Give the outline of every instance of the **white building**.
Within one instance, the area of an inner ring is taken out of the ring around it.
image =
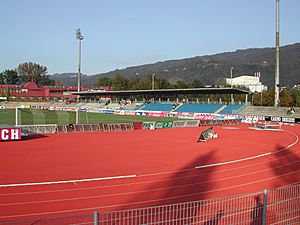
[[[262,92],[263,90],[267,90],[267,87],[260,82],[260,76],[253,76],[247,75],[243,75],[241,76],[232,78],[226,78],[226,83],[227,85],[238,86],[244,86],[248,88],[249,88],[250,92],[254,93],[255,92]]]

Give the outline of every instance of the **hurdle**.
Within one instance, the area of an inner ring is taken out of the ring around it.
[[[282,123],[281,122],[277,123],[271,123],[271,121],[268,121],[260,122],[259,121],[255,123],[254,122],[252,127],[248,127],[251,129],[260,130],[268,130],[275,131],[279,131],[283,130],[281,128]]]
[[[211,127],[207,129],[203,131],[202,131],[197,141],[198,142],[206,142],[211,139],[214,139],[214,136],[215,134],[213,130],[213,127]]]

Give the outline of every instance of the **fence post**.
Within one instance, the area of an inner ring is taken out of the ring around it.
[[[15,126],[18,126],[18,117],[19,119],[18,112],[18,106],[16,106],[15,111]]]
[[[98,225],[99,221],[99,213],[96,211],[94,211],[94,225]]]
[[[267,223],[266,224],[267,220],[267,204],[268,198],[267,200],[268,194],[268,190],[266,189],[264,189],[263,196],[263,210],[262,221],[262,225],[266,225]]]

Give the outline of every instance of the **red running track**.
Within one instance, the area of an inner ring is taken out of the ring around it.
[[[197,143],[198,136],[206,127],[151,130],[144,130],[128,132],[102,133],[73,133],[48,135],[20,141],[0,143],[0,221],[18,220],[93,212],[94,210],[108,211],[152,206],[218,197],[243,193],[253,192],[299,182],[300,178],[300,145],[297,140],[300,133],[300,126],[283,126],[285,131],[258,131],[249,129],[245,124],[231,128],[225,127],[213,127],[221,138],[204,143]]]

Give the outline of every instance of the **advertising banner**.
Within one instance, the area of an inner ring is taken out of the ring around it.
[[[148,115],[146,116],[153,117],[164,117],[164,113],[162,112],[148,112]]]
[[[173,122],[171,121],[167,121],[163,122],[156,122],[155,127],[156,129],[165,128],[172,128]]]
[[[148,116],[148,112],[142,111],[138,111],[134,114],[136,114],[136,116]]]
[[[143,129],[151,129],[151,130],[155,128],[155,122],[143,122]]]
[[[137,114],[133,111],[126,111],[125,110],[124,115],[135,116]]]
[[[18,140],[22,139],[21,138],[21,129],[19,128],[0,128],[0,141]]]
[[[265,121],[279,122],[286,123],[297,123],[297,118],[287,117],[271,116],[266,116],[265,119]]]
[[[211,115],[200,114],[196,114],[194,118],[194,119],[201,120],[215,120],[216,119],[215,116]]]
[[[281,120],[281,122],[286,123],[295,123],[296,122],[295,118],[286,117],[282,117]]]

